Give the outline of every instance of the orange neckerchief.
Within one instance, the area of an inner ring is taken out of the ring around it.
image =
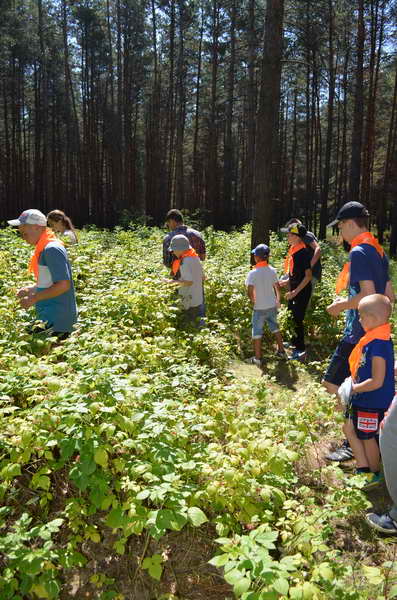
[[[369,232],[363,232],[354,238],[351,243],[351,249],[358,245],[363,244],[367,244],[373,246],[377,251],[382,258],[384,254],[384,251],[382,247],[379,243],[377,239]],[[338,276],[336,283],[336,293],[339,294],[342,290],[347,289],[349,283],[350,267],[350,261],[344,264],[342,270]]]
[[[264,260],[263,261],[259,261],[253,268],[255,269],[265,267],[269,265],[268,261]]]
[[[370,342],[375,339],[384,340],[389,340],[391,336],[391,327],[390,323],[386,323],[371,330],[366,333],[359,341],[355,346],[349,357],[349,364],[352,377],[355,379],[360,364],[362,353],[363,347]]]
[[[60,242],[52,230],[47,227],[43,232],[38,241],[35,247],[35,250],[29,262],[28,271],[34,273],[36,280],[38,280],[39,266],[39,259],[42,252],[48,243],[53,241],[57,241],[62,244],[64,242]]]
[[[180,257],[175,259],[172,264],[172,272],[175,276],[176,275],[180,268],[181,263],[183,258],[190,256],[199,258],[197,253],[196,252],[193,248],[189,248],[182,253]]]
[[[306,246],[303,241],[302,241],[297,244],[289,248],[288,253],[284,261],[284,272],[290,274],[294,273],[293,272],[294,264],[294,260],[293,255],[299,251],[304,248],[306,248]]]

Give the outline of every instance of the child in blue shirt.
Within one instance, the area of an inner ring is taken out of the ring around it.
[[[393,346],[390,336],[391,331],[389,320],[391,313],[391,302],[386,296],[379,294],[372,294],[361,299],[358,306],[360,321],[365,333],[353,350],[349,359],[352,381],[350,403],[347,410],[344,431],[353,451],[357,464],[357,473],[368,473],[369,482],[366,488],[376,485],[381,479],[379,471],[380,463],[380,455],[378,442],[379,436],[379,425],[383,418],[393,399],[395,391],[394,376],[394,357]]]

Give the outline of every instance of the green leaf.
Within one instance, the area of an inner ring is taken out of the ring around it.
[[[289,586],[289,585],[287,580],[283,578],[278,578],[273,584],[274,589],[281,594],[286,596],[288,594]]]
[[[98,464],[104,468],[107,468],[108,464],[108,456],[107,451],[103,448],[99,448],[95,451],[94,456],[94,461]]]
[[[105,524],[110,527],[114,529],[123,527],[126,521],[126,516],[124,512],[120,506],[112,509],[105,520]]]
[[[187,515],[189,520],[194,527],[198,527],[204,523],[208,521],[208,519],[204,513],[200,508],[196,507],[190,507],[187,512]]]
[[[0,475],[1,479],[10,480],[17,476],[21,475],[21,468],[20,464],[15,463],[11,463],[2,468]]]
[[[243,577],[233,585],[233,590],[236,596],[241,596],[241,595],[249,590],[251,584],[250,579],[246,577]]]
[[[142,563],[142,567],[147,570],[152,577],[157,580],[160,580],[163,569],[162,565],[163,559],[160,555],[155,554],[150,557],[145,558]]]
[[[362,567],[363,572],[369,583],[376,585],[381,584],[384,580],[384,576],[380,568],[364,565]]]
[[[228,563],[229,559],[229,554],[222,554],[214,557],[208,561],[210,565],[211,564],[216,567],[222,567]]]
[[[388,593],[388,598],[396,598],[397,596],[397,584],[396,584],[392,586]]]

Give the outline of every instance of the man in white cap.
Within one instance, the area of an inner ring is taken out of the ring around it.
[[[23,239],[35,248],[29,264],[29,271],[33,273],[36,280],[36,285],[21,288],[17,293],[21,306],[26,309],[35,306],[38,319],[45,323],[45,330],[60,338],[65,338],[72,330],[77,318],[77,308],[70,264],[64,246],[47,226],[47,220],[44,214],[36,209],[27,209],[16,219],[8,221],[10,225],[18,228]]]

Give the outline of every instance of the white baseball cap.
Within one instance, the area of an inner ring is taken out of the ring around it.
[[[28,209],[23,212],[17,219],[7,221],[10,226],[18,226],[26,224],[34,225],[47,226],[47,219],[45,215],[40,211],[36,209]]]

